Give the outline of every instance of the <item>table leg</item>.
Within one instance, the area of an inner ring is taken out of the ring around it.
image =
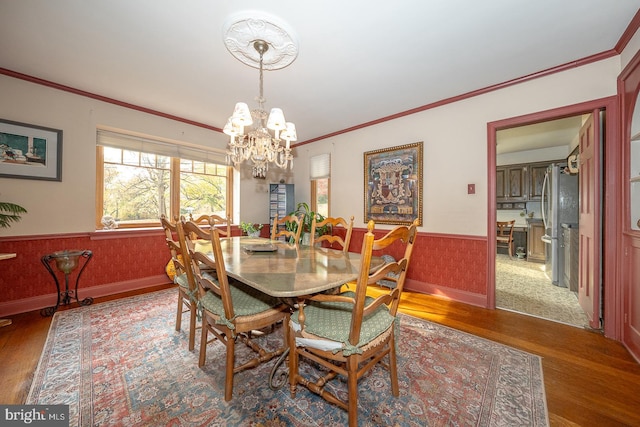
[[[55,306],[43,308],[40,312],[41,316],[45,317],[52,316],[57,310],[60,305],[61,299],[60,284],[56,275],[51,266],[49,261],[53,258],[51,255],[44,255],[41,259],[42,263],[53,278],[55,282],[57,295],[57,300]]]

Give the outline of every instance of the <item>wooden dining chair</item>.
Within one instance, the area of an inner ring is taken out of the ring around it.
[[[354,427],[358,425],[357,419],[358,379],[379,362],[390,370],[392,395],[398,397],[399,391],[396,362],[395,324],[398,306],[417,233],[417,220],[410,226],[398,226],[379,239],[374,239],[374,221],[369,221],[368,230],[363,239],[360,270],[355,291],[344,292],[338,295],[318,294],[298,299],[299,310],[291,314],[289,336],[289,375],[291,396],[295,397],[297,385],[301,384],[330,402],[348,411],[349,426]],[[385,264],[375,272],[369,273],[373,251],[384,250],[394,243],[404,245],[404,256],[398,261]],[[397,286],[373,298],[366,295],[368,285],[374,284],[391,272],[399,274]],[[326,383],[340,375],[347,378],[347,399],[343,399],[325,388]],[[303,377],[299,368],[301,359],[307,359],[321,366],[314,378]],[[381,361],[386,355],[389,359],[387,364]]]
[[[225,389],[225,401],[231,400],[233,392],[234,375],[246,369],[252,368],[282,354],[286,350],[288,341],[288,330],[285,326],[283,347],[270,351],[263,348],[250,336],[253,330],[271,331],[273,326],[281,322],[286,326],[289,316],[289,308],[278,300],[262,293],[238,281],[231,283],[227,275],[221,247],[220,229],[213,227],[205,231],[194,221],[181,221],[178,225],[178,232],[187,249],[186,256],[193,270],[197,285],[202,319],[202,330],[198,363],[201,368],[205,364],[209,333],[213,335],[212,341],[218,341],[226,346]],[[235,358],[235,345],[238,340],[256,353],[255,357],[237,364]],[[209,240],[213,254],[204,253],[198,250],[203,240]]]
[[[335,248],[333,244],[337,244],[343,252],[348,252],[353,228],[354,216],[351,216],[348,223],[343,217],[326,217],[323,221],[317,222],[315,214],[312,220],[310,235],[310,245],[313,246],[316,244],[322,244],[322,242],[328,242],[328,247]],[[328,233],[323,234],[316,236],[317,230],[326,228],[330,229]]]
[[[277,213],[274,217],[271,230],[271,240],[275,240],[284,237],[287,242],[299,245],[302,229],[303,219],[295,215],[288,215],[279,219]],[[295,226],[295,230],[290,229]]]
[[[229,217],[225,218],[215,214],[211,215],[201,215],[196,218],[195,219],[191,213],[189,216],[189,220],[194,222],[198,224],[202,227],[209,228],[211,223],[217,228],[219,228],[221,237],[231,237],[231,220]]]
[[[190,351],[194,349],[195,339],[195,332],[197,328],[196,321],[197,317],[196,313],[197,299],[196,284],[191,270],[186,267],[182,253],[182,248],[179,242],[177,223],[169,221],[164,214],[160,219],[165,235],[165,240],[171,255],[171,262],[173,263],[175,272],[174,281],[178,286],[178,298],[175,330],[180,332],[183,314],[189,311],[189,327],[188,334],[189,340],[188,347]]]
[[[497,222],[497,247],[507,247],[510,258],[513,258],[513,250],[514,242],[513,235],[515,220],[502,222],[500,221]]]

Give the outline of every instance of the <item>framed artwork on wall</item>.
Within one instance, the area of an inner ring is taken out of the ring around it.
[[[62,161],[62,130],[53,129],[45,127],[11,121],[0,119],[0,177],[57,181],[61,181]]]
[[[423,141],[411,144],[364,152],[364,186],[365,190],[364,199],[364,223],[374,219],[375,223],[409,225],[416,219],[420,220],[418,225],[422,225],[423,159]]]

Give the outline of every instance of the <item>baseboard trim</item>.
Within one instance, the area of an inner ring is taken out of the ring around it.
[[[488,308],[488,302],[487,295],[478,294],[452,288],[409,279],[406,279],[404,288],[409,291],[421,293],[430,295],[450,300],[485,308]]]
[[[135,290],[171,283],[168,277],[164,274],[132,280],[110,283],[101,285],[78,289],[78,295],[80,299],[90,297],[95,298],[112,295]],[[43,308],[54,306],[57,300],[56,293],[52,293],[34,297],[0,303],[0,317],[5,317],[13,315],[42,309]]]
[[[88,297],[97,298],[150,287],[171,283],[167,275],[163,274],[134,280],[111,283],[79,289],[79,295],[81,299]],[[405,289],[415,292],[427,294],[480,307],[487,308],[487,296],[419,281],[407,279],[405,285]],[[55,305],[57,297],[54,293],[29,298],[0,303],[0,317],[7,317],[13,315],[41,309]]]

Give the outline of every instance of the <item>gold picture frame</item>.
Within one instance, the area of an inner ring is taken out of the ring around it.
[[[416,143],[365,152],[364,156],[364,221],[373,220],[377,223],[387,224],[410,225],[417,218],[421,227],[423,219],[422,185],[423,181],[423,142]]]

